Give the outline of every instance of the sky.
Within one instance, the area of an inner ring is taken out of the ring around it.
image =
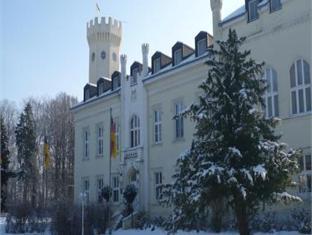
[[[88,45],[86,39],[86,23],[99,14],[96,10],[96,1],[99,5],[101,10],[100,16],[110,16],[123,22],[123,33],[121,53],[127,55],[128,59],[127,68],[136,60],[141,62],[141,43],[150,43],[150,57],[157,50],[169,55],[171,54],[171,48],[177,41],[181,41],[194,48],[194,38],[199,31],[203,30],[212,34],[212,15],[210,7],[210,0],[66,0],[0,0],[0,100],[7,99],[20,104],[26,97],[53,97],[61,92],[65,92],[82,100],[83,87],[88,81],[88,72],[89,58]],[[222,19],[243,4],[244,0],[223,0]]]

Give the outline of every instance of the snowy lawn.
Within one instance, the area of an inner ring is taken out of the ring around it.
[[[113,235],[167,235],[166,231],[160,229],[156,229],[152,232],[149,228],[148,230],[121,230],[115,231],[114,230]],[[238,235],[238,233],[232,232],[225,232],[218,234],[216,233],[204,232],[200,232],[198,233],[194,231],[195,232],[186,232],[180,231],[176,234],[179,235],[221,235],[219,234],[225,235]],[[22,235],[22,234],[9,234],[5,233],[5,219],[4,217],[0,217],[0,235]],[[256,235],[299,235],[299,233],[297,232],[278,232],[274,233],[256,233]],[[30,233],[23,234],[24,235],[51,235],[49,234],[51,233],[48,232],[44,233],[36,233],[28,234]]]

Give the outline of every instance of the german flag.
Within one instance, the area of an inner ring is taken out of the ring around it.
[[[47,141],[47,137],[45,135],[44,140],[43,152],[44,156],[44,168],[47,169],[48,169],[48,168],[50,164],[51,158],[50,160],[50,155],[49,146]]]
[[[112,113],[111,115],[110,132],[110,157],[115,159],[117,156],[117,151],[116,134],[116,125],[112,117]]]

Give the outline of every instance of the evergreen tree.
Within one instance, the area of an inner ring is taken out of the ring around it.
[[[36,142],[35,125],[32,110],[30,103],[27,103],[24,110],[21,114],[15,131],[16,135],[16,142],[18,153],[18,160],[22,174],[21,175],[21,180],[23,184],[23,202],[31,202],[32,207],[36,206],[37,185],[38,179],[38,173],[36,157]]]
[[[0,116],[0,134],[1,140],[0,151],[1,173],[1,211],[6,211],[7,188],[8,179],[9,179],[11,173],[9,171],[9,166],[10,162],[9,159],[8,140],[7,132],[4,124],[4,120],[2,116]]]
[[[292,150],[288,151],[286,144],[278,142],[279,138],[273,131],[279,120],[275,118],[266,118],[261,110],[261,106],[265,105],[263,97],[266,88],[266,80],[259,78],[262,74],[263,64],[257,64],[250,56],[250,51],[241,52],[241,47],[245,39],[238,37],[235,31],[230,30],[227,41],[217,43],[219,50],[210,50],[211,58],[207,63],[209,67],[208,77],[200,87],[203,92],[199,104],[194,104],[184,114],[196,122],[196,129],[195,138],[190,150],[183,154],[177,162],[178,170],[175,176],[175,183],[164,192],[171,196],[171,201],[174,205],[174,224],[192,218],[189,213],[202,213],[207,205],[224,201],[234,212],[240,234],[245,235],[250,234],[249,223],[250,218],[256,213],[262,202],[272,203],[278,199],[293,200],[301,200],[285,192],[286,188],[290,185],[292,176],[298,168],[297,163],[298,153]]]

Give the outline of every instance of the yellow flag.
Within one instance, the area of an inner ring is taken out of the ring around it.
[[[43,150],[44,156],[44,165],[45,169],[49,169],[48,168],[50,164],[51,159],[50,158],[49,146],[47,140],[46,136],[44,139],[44,146]]]

